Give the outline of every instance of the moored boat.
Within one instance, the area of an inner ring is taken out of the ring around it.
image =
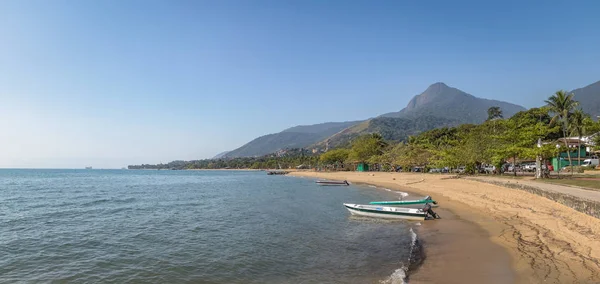
[[[350,212],[353,215],[382,218],[398,219],[413,220],[424,220],[427,216],[427,211],[422,209],[410,208],[395,207],[387,206],[369,205],[351,204],[344,203],[344,205]]]
[[[345,181],[316,181],[317,184],[322,185],[336,185],[347,186],[351,184],[348,181],[344,180]]]
[[[404,205],[425,204],[433,203],[434,207],[438,203],[429,196],[424,197],[426,198],[415,200],[407,200],[387,201],[376,201],[370,202],[370,204],[375,205],[385,205],[389,206]]]

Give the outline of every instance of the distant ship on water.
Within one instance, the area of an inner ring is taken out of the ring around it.
[[[87,166],[87,167],[84,168],[86,169],[92,169],[92,167],[91,166]]]

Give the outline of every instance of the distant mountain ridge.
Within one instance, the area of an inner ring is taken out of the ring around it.
[[[356,125],[347,128],[309,147],[323,150],[349,145],[353,139],[361,135],[375,133],[381,134],[384,139],[390,141],[403,141],[407,140],[409,136],[418,134],[425,131],[441,127],[449,127],[456,126],[460,124],[457,120],[454,120],[427,115],[423,115],[415,119],[390,117],[379,117],[368,120]]]
[[[584,87],[576,89],[571,91],[574,95],[574,100],[580,101],[580,106],[583,111],[591,115],[593,119],[597,119],[600,114],[600,81],[599,81]]]
[[[381,117],[415,118],[420,116],[427,115],[455,120],[461,123],[480,123],[486,120],[487,116],[487,110],[491,107],[496,106],[501,108],[505,117],[510,117],[520,111],[526,110],[524,107],[514,104],[502,101],[479,98],[440,82],[429,86],[424,92],[414,97],[405,108],[398,112],[394,112],[381,115]]]
[[[243,157],[247,157],[260,156],[272,153],[282,149],[291,148],[304,148],[320,141],[342,130],[363,121],[349,121],[347,122],[330,122],[312,125],[304,125],[292,127],[284,130],[278,133],[270,134],[259,137],[236,149],[225,154],[222,158]]]
[[[223,157],[228,153],[231,151],[225,151],[223,152],[222,152],[214,156],[212,159],[218,159]]]
[[[487,110],[491,107],[500,107],[505,118],[511,117],[518,112],[526,110],[524,107],[503,101],[479,98],[440,82],[431,85],[422,93],[412,98],[404,108],[397,112],[387,113],[365,121],[333,122],[311,125],[302,125],[289,128],[279,133],[271,134],[259,137],[239,148],[228,153],[223,157],[238,157],[259,156],[275,152],[280,149],[293,148],[309,148],[324,150],[346,145],[357,136],[368,133],[380,133],[385,139],[399,141],[404,140],[410,135],[440,127],[453,126],[466,123],[477,124],[487,120]],[[573,90],[575,97],[580,103],[581,108],[593,117],[600,115],[600,81],[585,87]]]

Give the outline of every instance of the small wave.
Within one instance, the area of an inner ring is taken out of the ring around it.
[[[132,197],[131,198],[127,198],[123,199],[115,198],[105,199],[107,198],[95,200],[82,204],[82,206],[92,206],[104,203],[131,203],[135,201],[137,199]]]
[[[415,246],[418,239],[417,237],[418,237],[416,233],[414,232],[412,228],[410,228],[412,242],[411,245],[411,251],[413,250]]]
[[[121,203],[130,203],[135,201],[137,199],[133,197],[130,198],[120,199],[114,199],[113,198],[114,202]]]
[[[403,265],[403,267],[396,270],[386,279],[379,282],[385,284],[405,284],[406,274],[406,270],[407,270]]]
[[[104,203],[110,201],[110,199],[97,199],[99,200],[94,200],[89,202],[83,203],[82,206],[91,206]]]
[[[373,188],[378,188],[376,186],[372,185],[368,185],[368,187]]]
[[[417,234],[410,227],[411,239],[411,244],[409,256],[407,264],[401,263],[401,267],[397,269],[387,278],[378,282],[382,284],[405,284],[407,279],[409,268],[414,265],[418,265],[422,259],[418,259],[420,253],[420,246]]]
[[[382,188],[385,190],[391,192],[395,192],[399,194],[402,198],[407,197],[409,194],[408,193],[399,191],[386,188]]]
[[[132,208],[126,207],[121,207],[123,208],[119,208],[113,209],[107,212],[109,214],[115,214],[126,210],[130,210]]]

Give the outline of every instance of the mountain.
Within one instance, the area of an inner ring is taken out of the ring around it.
[[[231,151],[225,151],[223,152],[222,152],[214,156],[212,159],[218,159],[223,157],[228,153]]]
[[[523,107],[505,102],[478,98],[443,83],[435,83],[427,88],[424,92],[414,97],[405,108],[398,112],[390,113],[366,121],[332,122],[313,125],[304,125],[292,127],[281,132],[259,137],[223,156],[224,158],[260,156],[275,152],[281,149],[292,148],[303,148],[308,147],[321,149],[332,148],[349,143],[354,137],[367,133],[380,133],[385,139],[398,141],[406,139],[410,135],[445,126],[453,126],[465,123],[480,123],[486,120],[488,109],[493,106],[501,107],[505,117],[509,117],[520,111],[525,110]]]
[[[487,111],[491,106],[496,106],[501,108],[505,117],[509,117],[526,108],[517,105],[501,101],[478,98],[455,88],[450,87],[443,83],[439,82],[430,86],[422,93],[414,97],[405,108],[398,112],[388,113],[381,116],[382,117],[416,118],[424,115],[428,115],[457,121],[461,123],[481,123],[487,119]]]
[[[352,139],[364,134],[377,133],[381,134],[384,139],[391,141],[402,141],[407,139],[409,135],[414,135],[429,130],[441,127],[447,127],[456,126],[460,124],[459,120],[455,120],[426,115],[413,118],[381,117],[373,118],[356,125],[347,128],[310,147],[317,148],[322,150],[348,145]]]
[[[580,106],[585,113],[591,114],[592,118],[597,119],[600,114],[600,81],[599,81],[585,87],[573,90],[572,92],[574,95],[574,99],[580,102]]]
[[[302,125],[289,128],[278,133],[261,136],[234,150],[229,152],[223,156],[224,158],[260,156],[272,153],[281,149],[292,148],[303,148],[318,142],[336,133],[353,125],[360,123],[362,121],[351,121],[349,122],[331,122],[312,125]]]

